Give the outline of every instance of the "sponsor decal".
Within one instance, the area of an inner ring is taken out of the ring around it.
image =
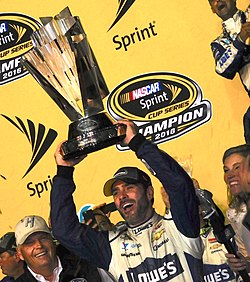
[[[121,257],[128,257],[126,258],[138,256],[140,255],[139,249],[141,246],[141,244],[133,243],[127,243],[126,241],[122,241],[124,242],[121,242]]]
[[[125,251],[125,252],[129,250],[129,243],[123,242],[122,241],[121,250]]]
[[[41,159],[50,147],[54,141],[57,136],[57,132],[50,128],[46,134],[46,129],[44,125],[39,123],[38,127],[36,128],[34,124],[31,120],[27,120],[27,126],[20,118],[16,117],[16,121],[11,119],[7,116],[2,114],[3,117],[7,120],[26,136],[27,139],[31,146],[32,152],[31,160],[30,161],[30,165],[25,173],[22,178],[24,178],[35,166]]]
[[[214,236],[213,238],[209,238],[208,241],[210,243],[216,243],[217,241],[217,240]]]
[[[154,232],[158,230],[162,225],[162,222],[161,222],[157,224],[156,224],[153,229],[152,232]]]
[[[113,36],[113,42],[115,45],[115,50],[121,50],[128,51],[128,48],[133,45],[152,38],[158,35],[157,31],[156,30],[156,26],[155,22],[151,22],[145,27],[141,28],[135,27],[133,31],[132,32],[121,35],[117,34]]]
[[[201,89],[197,82],[188,77],[178,73],[166,72],[154,72],[139,75],[131,78],[118,85],[110,94],[107,101],[107,109],[110,115],[115,119],[129,119],[134,121],[139,128],[140,133],[153,142],[159,144],[181,136],[202,125],[210,120],[212,111],[211,105],[208,100],[203,99],[203,94]],[[117,148],[122,151],[129,148],[117,144]]]
[[[211,244],[209,248],[212,249],[217,249],[222,247],[222,245],[221,244],[217,242],[218,243],[213,243],[212,246]]]
[[[151,241],[154,242],[152,241],[158,240],[162,237],[161,236],[167,231],[164,229],[161,230],[157,232],[154,232],[152,235]]]
[[[226,263],[218,265],[214,264],[208,265],[210,264],[205,264],[204,271],[204,282],[219,281],[235,281],[235,276],[231,269],[230,268]]]
[[[109,30],[122,18],[132,5],[135,1],[136,0],[118,0],[119,4],[118,11],[117,9],[116,17],[114,21],[110,27]]]
[[[144,226],[132,229],[132,232],[136,235],[141,234],[143,230],[151,228],[153,225],[153,223],[151,222],[149,223]]]
[[[29,196],[31,197],[36,196],[41,199],[42,193],[47,192],[49,192],[52,188],[53,183],[52,179],[50,175],[48,175],[48,178],[46,180],[35,183],[32,181],[29,182],[26,187],[29,191],[30,192]]]
[[[157,258],[159,259],[153,258],[146,258],[144,262],[141,263],[141,264],[134,268],[130,268],[126,273],[127,275],[128,281],[132,282],[149,281],[169,281],[183,272],[183,269],[180,263],[178,256],[175,254],[171,255],[170,253],[163,258]]]
[[[167,238],[165,239],[158,244],[154,245],[153,248],[154,251],[158,251],[159,247],[160,248],[169,242],[169,238]]]
[[[15,13],[1,13],[0,16],[0,86],[10,82],[18,79],[30,73],[20,64],[21,56],[30,50],[33,46],[32,42],[30,38],[31,34],[41,26],[40,23],[31,17],[23,14]]]

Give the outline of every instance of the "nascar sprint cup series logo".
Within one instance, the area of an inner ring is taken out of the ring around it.
[[[29,51],[33,46],[30,37],[35,30],[39,28],[40,24],[34,19],[26,15],[15,13],[0,13],[0,85],[2,85],[22,77],[30,73],[20,64],[21,56],[25,53]]]
[[[198,84],[190,78],[177,73],[165,72],[156,72],[139,75],[123,82],[114,89],[110,94],[107,103],[108,111],[114,119],[119,119],[123,118],[133,120],[138,126],[140,132],[148,139],[156,143],[162,143],[180,136],[196,128],[209,121],[211,117],[211,105],[209,101],[203,100],[202,91]],[[129,148],[118,145],[118,150],[125,150]]]

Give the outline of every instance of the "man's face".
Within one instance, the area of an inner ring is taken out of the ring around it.
[[[122,216],[131,227],[136,226],[146,221],[152,214],[153,210],[151,201],[153,197],[153,189],[150,185],[146,190],[142,184],[129,184],[119,180],[113,184],[112,191],[113,196],[115,204],[118,210]]]
[[[249,175],[249,171],[246,167],[246,158],[240,155],[235,153],[226,158],[224,162],[224,180],[230,190],[232,195],[236,196],[243,191],[244,191],[245,182]]]
[[[3,274],[6,275],[11,276],[11,277],[15,276],[16,270],[18,267],[19,258],[17,257],[16,253],[10,253],[7,251],[6,251],[0,254],[0,266]]]
[[[224,21],[230,18],[234,15],[237,10],[236,5],[236,0],[209,0],[210,5],[213,12],[215,13]]]
[[[51,235],[45,232],[37,232],[30,235],[25,241],[22,245],[18,246],[17,250],[19,255],[21,259],[25,261],[30,268],[37,274],[42,274],[43,269],[50,268],[54,269],[57,264],[57,260],[55,252],[55,246],[53,241]]]

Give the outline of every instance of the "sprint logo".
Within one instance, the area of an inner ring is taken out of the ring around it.
[[[36,128],[34,124],[31,120],[27,120],[27,127],[25,124],[20,118],[16,117],[16,121],[11,119],[7,116],[2,114],[3,117],[7,120],[26,136],[26,137],[28,141],[31,145],[32,150],[32,154],[29,167],[25,173],[22,178],[23,178],[31,171],[44,155],[52,144],[57,136],[57,132],[50,128],[46,134],[46,129],[44,125],[39,123],[38,127]]]
[[[119,85],[112,91],[108,97],[107,104],[107,109],[110,115],[115,119],[131,119],[136,122],[140,133],[153,142],[159,144],[175,138],[179,137],[209,121],[212,115],[212,110],[211,103],[203,98],[202,90],[197,82],[186,76],[178,73],[166,72],[153,72],[151,73],[146,73],[130,78]],[[123,151],[129,148],[117,145],[118,150]]]
[[[135,1],[136,0],[117,0],[119,1],[119,5],[118,10],[116,14],[116,17],[114,21],[110,27],[108,31],[122,18],[132,5]]]
[[[30,37],[33,32],[39,28],[40,24],[35,19],[24,14],[14,13],[0,13],[0,86],[16,80],[30,74],[20,62],[22,55],[29,51],[33,46]]]

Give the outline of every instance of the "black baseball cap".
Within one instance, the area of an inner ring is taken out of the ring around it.
[[[147,189],[148,186],[152,186],[152,183],[150,177],[144,172],[136,167],[121,167],[113,176],[113,178],[109,179],[104,185],[103,191],[105,196],[111,196],[112,194],[111,189],[114,183],[118,180],[124,181],[125,183],[132,184],[139,183],[143,184]]]
[[[16,246],[15,233],[13,232],[9,232],[7,233],[0,238],[0,254],[6,251],[16,251]]]

